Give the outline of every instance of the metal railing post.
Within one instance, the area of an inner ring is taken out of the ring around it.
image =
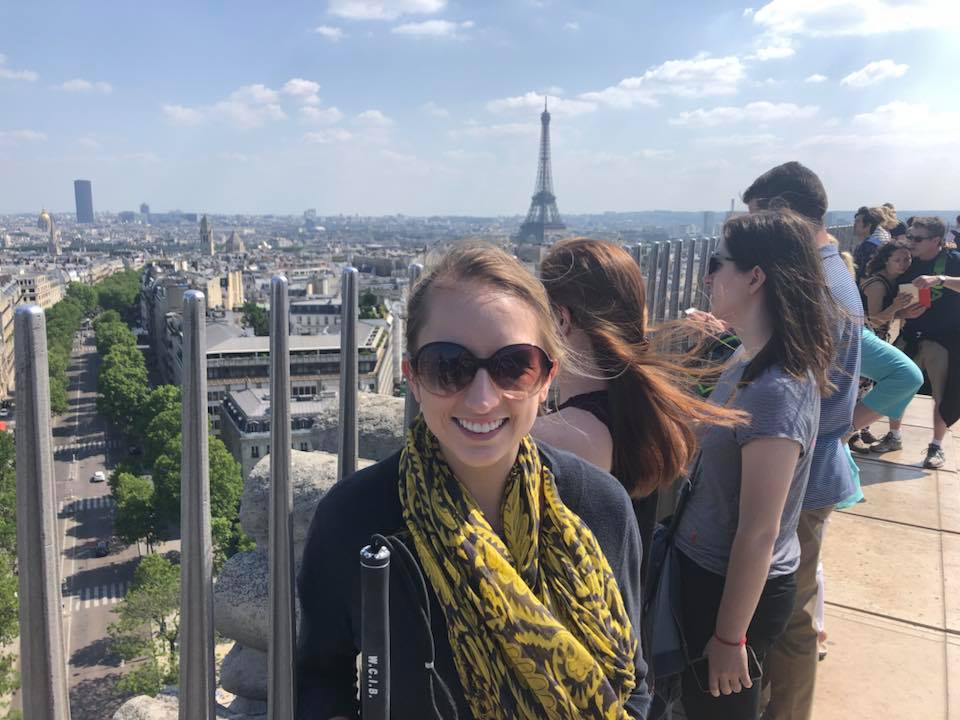
[[[357,412],[358,394],[358,358],[357,335],[358,313],[358,269],[348,266],[343,269],[341,285],[341,330],[339,414],[340,438],[337,469],[337,482],[355,472],[357,468],[358,446]]]
[[[659,267],[659,243],[651,243],[650,250],[645,268],[643,268],[646,274],[646,290],[647,294],[646,301],[646,309],[648,324],[652,325],[656,323],[656,310],[655,306],[656,300],[657,274]]]
[[[696,240],[692,239],[683,242],[686,250],[684,284],[682,304],[682,310],[690,309],[693,298],[694,270]]]
[[[289,317],[288,281],[284,275],[275,275],[271,281],[270,354],[271,487],[269,509],[270,580],[269,584],[270,628],[268,651],[268,720],[293,720],[296,700],[296,684],[294,659],[296,640],[293,527],[293,491],[291,483],[291,455]]]
[[[668,241],[662,243],[659,272],[658,275],[656,305],[656,319],[657,323],[664,321],[666,311],[666,302],[668,285],[669,267],[671,252],[671,243]]]
[[[709,238],[702,238],[697,241],[698,255],[698,262],[697,287],[698,291],[696,299],[696,307],[701,310],[707,310],[709,304],[704,282],[708,267],[709,253]]]
[[[408,383],[404,406],[404,431],[409,428],[413,421],[419,413],[420,407]],[[423,265],[418,263],[412,263],[408,268],[408,285],[407,298],[408,302],[413,289],[422,276],[423,272]],[[406,311],[404,314],[404,322],[406,322]],[[405,348],[405,352],[409,349]]]
[[[182,430],[181,489],[181,609],[179,685],[180,689],[179,720],[215,720],[215,667],[213,611],[213,564],[210,506],[206,358],[205,296],[201,291],[191,290],[183,295],[183,336],[184,358]]]
[[[26,718],[30,720],[70,720],[68,677],[65,659],[60,582],[60,545],[58,532],[52,442],[47,350],[44,312],[38,305],[23,305],[15,310],[15,380],[17,392],[16,423],[17,542],[20,639],[21,695]]]
[[[679,315],[680,282],[682,254],[684,243],[681,239],[671,243],[673,248],[672,259],[673,263],[672,272],[672,282],[670,290],[670,303],[668,313],[668,319],[672,321],[677,319]]]

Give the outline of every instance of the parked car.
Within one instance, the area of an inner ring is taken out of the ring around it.
[[[128,454],[131,456],[138,456],[142,455],[143,451],[141,447],[137,445],[130,445],[128,448]]]
[[[102,471],[96,471],[91,478],[91,482],[97,483],[106,481],[106,474]]]
[[[95,553],[95,557],[104,557],[108,555],[110,550],[108,542],[102,540],[97,542]]]
[[[11,412],[9,408],[4,407],[0,407],[0,418],[6,418],[10,416]]]

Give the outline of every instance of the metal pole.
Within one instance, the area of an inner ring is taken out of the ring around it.
[[[671,242],[667,241],[662,243],[662,250],[660,261],[656,303],[656,318],[658,323],[663,321],[665,317],[668,282]]]
[[[376,720],[390,720],[390,671],[391,665],[390,636],[389,593],[390,550],[383,544],[375,549],[371,544],[361,549],[361,686],[362,718]]]
[[[268,650],[268,720],[294,720],[296,688],[294,659],[296,635],[292,515],[293,511],[293,492],[291,483],[289,309],[288,282],[284,275],[275,275],[271,281],[270,360],[271,477],[269,541],[270,563],[270,632]]]
[[[404,412],[404,429],[409,428],[413,421],[419,413],[420,407],[408,383],[407,392],[405,397]],[[408,287],[407,296],[408,304],[414,288],[422,276],[423,272],[423,265],[418,263],[412,263],[408,268]],[[409,352],[409,347],[404,350]],[[406,311],[404,317],[406,323]]]
[[[708,300],[704,282],[708,266],[709,242],[709,238],[701,238],[697,243],[699,259],[699,268],[697,276],[697,285],[698,291],[696,301],[697,308],[705,311],[708,307]]]
[[[70,720],[68,677],[65,658],[60,586],[60,546],[56,520],[57,516],[52,444],[47,351],[44,312],[38,305],[23,305],[15,310],[15,380],[17,392],[16,418],[17,548],[19,572],[19,601],[21,688],[22,705],[29,720]]]
[[[685,266],[684,287],[682,305],[684,310],[691,307],[693,295],[694,273],[694,269],[696,240],[691,239],[683,243],[686,249]]]
[[[343,269],[341,285],[341,332],[339,414],[340,442],[338,455],[337,476],[338,481],[353,474],[357,468],[358,444],[357,414],[358,392],[358,356],[357,335],[358,313],[358,270],[349,266]]]
[[[206,356],[205,299],[203,292],[192,290],[183,295],[183,343],[184,349],[181,480],[181,586],[180,689],[179,720],[215,720],[215,674],[212,571],[213,566],[210,507]]]
[[[657,276],[659,265],[659,243],[655,242],[651,244],[648,260],[644,269],[646,273],[647,292],[646,305],[647,320],[649,325],[654,325],[656,321],[655,302],[656,298]]]
[[[672,243],[673,253],[672,282],[670,292],[669,320],[676,320],[679,316],[679,301],[681,266],[683,244],[683,240],[678,240]]]

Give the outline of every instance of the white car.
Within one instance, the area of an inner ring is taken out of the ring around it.
[[[97,483],[106,481],[106,474],[102,471],[95,471],[90,481]]]

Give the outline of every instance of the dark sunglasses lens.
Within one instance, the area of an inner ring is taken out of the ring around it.
[[[450,394],[458,392],[470,384],[477,370],[475,359],[465,348],[453,343],[432,343],[421,348],[417,355],[416,373],[421,382],[432,392],[439,394]]]
[[[722,263],[719,258],[715,256],[711,256],[709,259],[708,268],[708,274],[713,274],[717,272],[720,268]]]
[[[497,352],[492,359],[491,376],[495,384],[504,390],[525,393],[534,392],[540,387],[550,371],[551,363],[542,349],[532,345],[516,345],[504,348]]]

